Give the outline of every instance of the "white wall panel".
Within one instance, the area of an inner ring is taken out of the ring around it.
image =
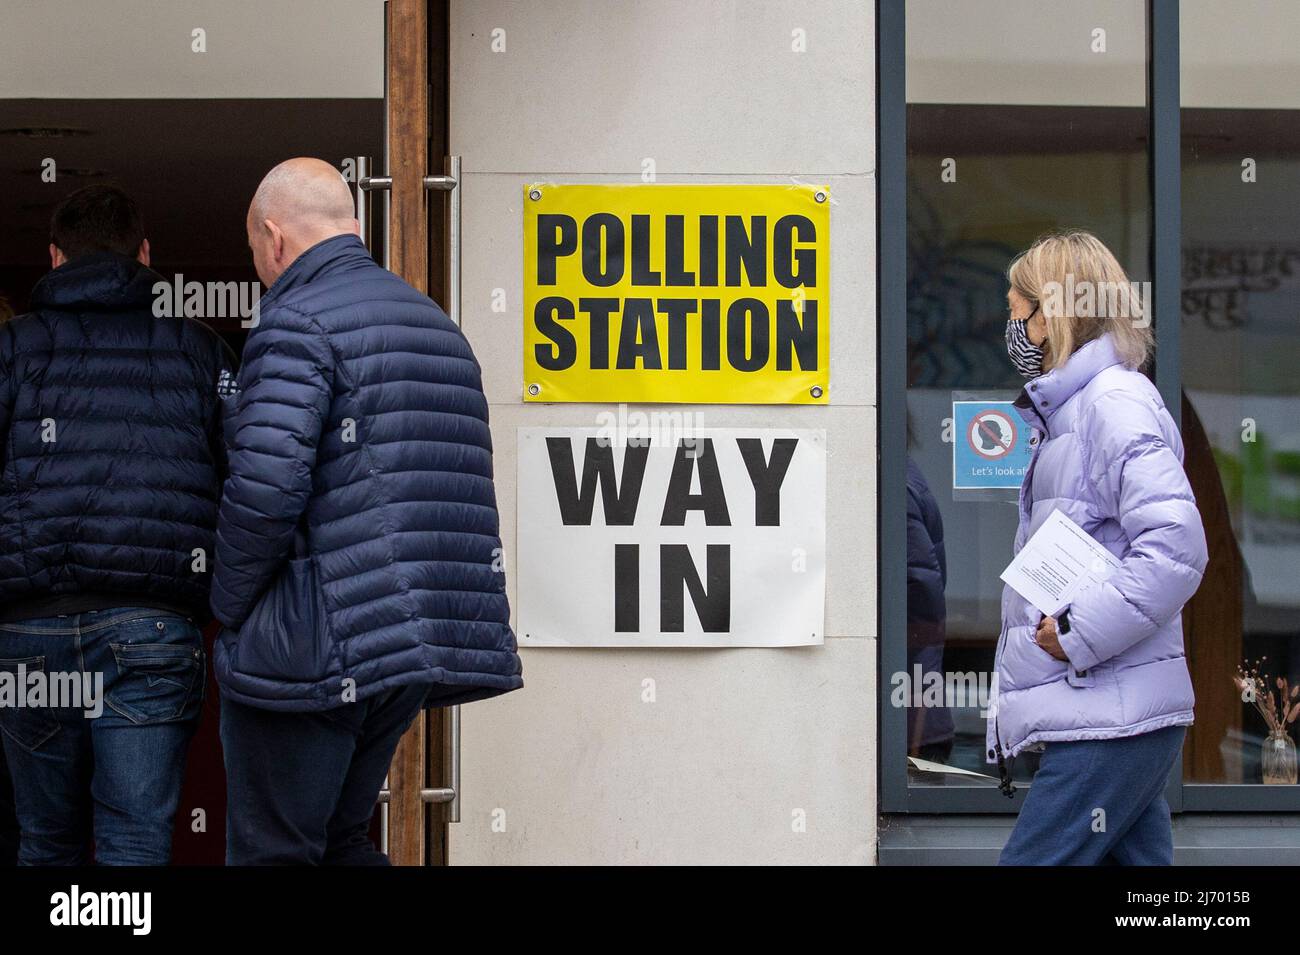
[[[693,0],[546,0],[452,0],[450,148],[464,157],[463,324],[483,367],[491,408],[508,581],[515,561],[515,428],[536,425],[599,426],[598,414],[618,406],[522,404],[522,185],[529,181],[638,182],[648,156],[662,182],[826,182],[832,190],[830,407],[654,406],[694,413],[699,426],[824,428],[827,433],[827,641],[815,648],[699,650],[524,649],[525,689],[502,698],[464,707],[462,822],[451,826],[452,863],[854,863],[874,859],[876,818],[875,313],[874,47],[872,6],[847,0]],[[808,53],[790,51],[795,29],[806,30]],[[505,52],[491,52],[495,30],[504,30]],[[496,289],[505,290],[505,312],[491,309]],[[644,701],[646,681],[653,681],[655,702]]]

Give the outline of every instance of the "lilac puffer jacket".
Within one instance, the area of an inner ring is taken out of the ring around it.
[[[997,682],[987,728],[989,762],[995,762],[998,750],[1009,759],[1027,747],[1050,741],[1119,738],[1193,722],[1194,697],[1182,643],[1181,610],[1197,589],[1208,559],[1201,517],[1182,466],[1182,440],[1156,389],[1142,373],[1126,368],[1117,357],[1110,334],[1082,345],[1064,365],[1028,383],[1016,406],[1035,431],[1033,455],[1020,492],[1016,553],[1054,510],[1059,509],[1123,562],[1107,581],[1086,586],[1068,608],[1069,631],[1059,638],[1070,663],[1056,660],[1034,642],[1041,613],[1011,588],[1003,588],[1002,630],[996,653]]]

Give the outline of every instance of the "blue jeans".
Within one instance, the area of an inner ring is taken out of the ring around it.
[[[3,745],[0,745],[0,867],[13,867],[16,863],[19,837],[19,833],[13,799],[12,783],[4,754]]]
[[[74,702],[65,697],[40,701],[29,693],[26,701],[45,705],[0,707],[0,730],[13,785],[20,840],[19,865],[74,865],[87,863],[92,842],[95,862],[104,865],[165,865],[170,861],[173,822],[179,800],[187,748],[198,722],[204,689],[205,667],[202,634],[192,621],[169,612],[141,607],[123,607],[0,625],[0,670],[25,674],[29,688],[36,673],[59,680],[84,679],[83,698]]]
[[[429,692],[424,684],[393,689],[362,701],[315,713],[267,711],[222,698],[221,737],[225,758],[228,792],[227,865],[388,865],[388,858],[376,848],[368,833],[377,800],[399,740],[418,715]]]
[[[999,859],[999,865],[1172,865],[1173,853],[1170,810],[1164,796],[1165,785],[1184,741],[1185,727],[1175,726],[1135,736],[1110,740],[1048,742],[1014,829]]]

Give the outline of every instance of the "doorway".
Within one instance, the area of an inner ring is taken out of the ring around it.
[[[372,157],[372,173],[393,176],[392,191],[374,219],[372,253],[408,281],[441,301],[445,284],[442,203],[427,196],[423,176],[441,172],[445,142],[446,4],[435,0],[285,0],[273,5],[226,4],[216,0],[178,0],[161,9],[147,0],[128,0],[112,5],[78,0],[51,8],[30,6],[8,13],[0,48],[0,87],[15,94],[0,101],[0,295],[17,315],[26,311],[32,286],[48,269],[49,216],[61,197],[89,183],[115,182],[133,196],[141,208],[156,270],[171,281],[256,282],[244,231],[244,214],[260,179],[276,163],[293,156],[316,156],[334,164],[352,180],[354,157]],[[377,810],[375,832],[397,864],[436,864],[445,860],[445,833],[438,807],[420,798],[443,766],[443,720],[422,717],[398,750],[386,813]],[[225,783],[218,732],[219,706],[216,683],[210,673],[203,717],[190,754],[174,840],[176,864],[221,865],[224,858]],[[240,355],[247,332],[237,317],[202,316]],[[205,632],[210,656],[216,624]]]

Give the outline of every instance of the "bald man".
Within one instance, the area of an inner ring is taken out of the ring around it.
[[[397,742],[422,708],[483,700],[523,686],[505,591],[486,404],[478,365],[464,336],[435,303],[375,263],[360,240],[349,188],[336,169],[319,160],[299,158],[278,165],[265,177],[250,205],[246,225],[256,270],[266,286],[225,423],[230,462],[218,519],[212,610],[223,625],[213,655],[222,694],[221,728],[229,788],[227,855],[230,864],[385,864],[367,832]]]

